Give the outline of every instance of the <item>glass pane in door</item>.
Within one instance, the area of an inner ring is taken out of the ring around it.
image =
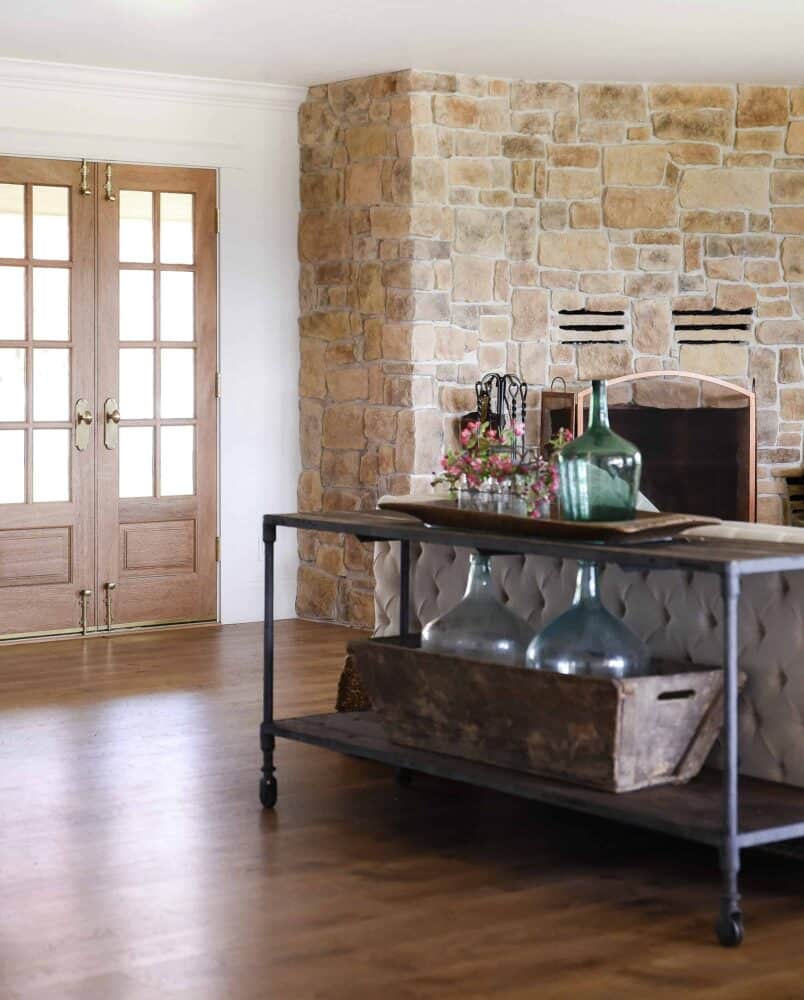
[[[25,271],[24,267],[4,266],[0,268],[0,340],[25,340]]]
[[[38,340],[67,341],[70,336],[70,270],[66,268],[33,268],[33,337]]]
[[[152,497],[154,493],[153,477],[154,453],[154,429],[150,427],[121,427],[119,431],[119,498],[129,498]]]
[[[35,348],[33,352],[33,421],[66,421],[70,419],[70,349]]]
[[[151,192],[140,191],[120,190],[119,195],[119,258],[121,262],[148,263],[153,262],[153,197]]]
[[[69,205],[69,189],[63,187],[41,186],[33,186],[32,193],[33,223],[33,257],[39,260],[68,260],[70,256]]]
[[[1,348],[0,353],[0,421],[8,421],[21,422],[25,420],[26,414],[25,357],[25,348]],[[0,476],[2,476],[2,466],[0,466]]]
[[[21,503],[25,502],[25,431],[21,429],[0,430],[0,482],[0,504]]]
[[[192,194],[160,193],[160,262],[170,264],[192,264],[194,259],[193,238],[193,198]]]
[[[160,478],[160,496],[192,495],[195,491],[194,486],[194,426],[161,426]]]
[[[121,270],[119,277],[119,339],[123,341],[149,341],[154,339],[154,272],[149,270]]]
[[[194,273],[185,271],[162,271],[160,278],[160,338],[166,341],[192,341],[194,337]]]
[[[34,429],[33,434],[33,502],[69,501],[70,497],[69,468],[70,456],[70,431],[66,429]]]
[[[25,190],[23,185],[0,183],[0,258],[23,258],[25,254],[25,229],[24,202]]]
[[[196,352],[192,349],[169,349],[161,349],[161,374],[160,417],[165,418],[192,418],[195,414],[194,384],[195,380],[194,363]]]
[[[120,349],[119,398],[121,418],[125,420],[150,419],[154,417],[154,352],[152,348]]]

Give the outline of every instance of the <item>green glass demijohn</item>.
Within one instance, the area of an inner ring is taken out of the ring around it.
[[[498,587],[492,575],[491,557],[484,553],[472,553],[466,591],[461,601],[445,614],[428,623],[422,630],[421,647],[425,650],[475,660],[487,661],[509,666],[524,666],[527,649],[534,635],[534,629],[523,619],[504,604]]]
[[[650,672],[650,656],[646,644],[621,621],[609,612],[600,601],[597,563],[579,562],[572,608],[548,624],[534,639],[527,650],[526,662],[528,667],[562,673],[614,678],[638,676]]]
[[[638,448],[612,431],[609,425],[606,384],[603,380],[593,380],[588,428],[581,436],[565,445],[558,454],[560,485],[561,517],[576,521],[611,521],[632,519],[635,515],[640,481],[642,459]]]

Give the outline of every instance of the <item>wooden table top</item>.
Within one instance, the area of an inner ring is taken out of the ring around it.
[[[601,543],[499,535],[492,532],[430,526],[410,515],[380,510],[361,512],[276,513],[264,515],[264,538],[268,538],[276,526],[353,534],[364,540],[395,540],[478,548],[498,554],[544,555],[560,559],[579,559],[601,562],[614,562],[626,568],[643,569],[682,569],[715,573],[722,576],[731,571],[744,575],[804,570],[804,544],[749,539],[690,536],[681,535],[671,540],[658,542]]]

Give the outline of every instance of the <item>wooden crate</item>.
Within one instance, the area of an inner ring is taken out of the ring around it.
[[[655,675],[622,680],[575,676],[481,662],[421,651],[418,637],[354,641],[348,645],[363,685],[393,742],[620,793],[659,784],[687,782],[698,773],[718,736],[722,723],[723,670],[654,662]]]

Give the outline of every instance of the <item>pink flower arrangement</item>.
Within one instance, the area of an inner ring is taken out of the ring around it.
[[[433,481],[433,485],[446,483],[453,495],[461,485],[477,491],[486,483],[506,488],[508,495],[525,501],[529,517],[540,517],[547,501],[552,501],[558,493],[559,479],[557,464],[540,458],[533,462],[526,462],[515,457],[516,451],[515,445],[524,437],[525,429],[521,422],[499,433],[487,423],[476,421],[467,424],[460,434],[461,450],[447,452],[441,459],[441,472]],[[572,436],[570,432],[563,429],[550,441],[553,456]]]
[[[467,424],[460,434],[461,451],[448,451],[441,459],[441,474],[434,480],[434,484],[446,482],[453,491],[463,479],[470,488],[479,488],[484,480],[491,479],[498,482],[506,478],[516,475],[521,463],[517,463],[504,449],[512,450],[515,441],[524,436],[524,426],[520,424],[499,433],[486,422],[473,421]]]

